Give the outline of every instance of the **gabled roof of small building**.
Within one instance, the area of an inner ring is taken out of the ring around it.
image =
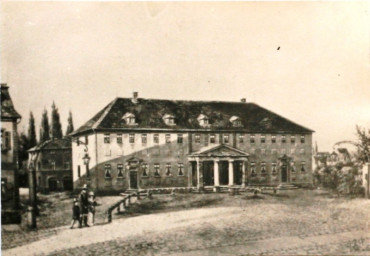
[[[29,152],[33,152],[43,150],[47,150],[66,149],[71,149],[72,147],[72,142],[70,138],[64,138],[60,139],[54,139],[48,140],[44,142],[39,144],[32,148],[27,151]]]
[[[123,115],[128,112],[133,113],[138,124],[134,129],[143,129],[190,130],[196,129],[203,130],[231,130],[255,133],[311,133],[314,131],[297,124],[254,103],[234,102],[206,101],[186,101],[170,100],[148,99],[139,98],[137,103],[133,103],[131,98],[116,98],[91,119],[70,135],[75,135],[97,129],[105,130],[114,129],[133,129],[122,120]],[[176,125],[169,128],[164,122],[162,118],[167,113],[173,114],[177,118]],[[209,127],[205,128],[201,126],[197,120],[200,114],[206,115],[209,119]],[[243,127],[234,127],[230,120],[232,116],[239,116]],[[269,122],[260,122],[264,120],[269,120]]]
[[[8,88],[9,88],[7,85],[2,83],[1,86],[1,119],[16,119],[21,118],[20,114],[15,110],[13,103],[10,96]]]

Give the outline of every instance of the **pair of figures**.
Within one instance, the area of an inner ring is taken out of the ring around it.
[[[95,200],[95,196],[93,192],[92,191],[88,192],[87,189],[87,185],[85,184],[81,192],[78,197],[78,199],[74,199],[73,211],[73,215],[71,227],[72,229],[74,225],[77,220],[79,223],[79,227],[80,229],[83,225],[87,227],[94,225],[95,209],[95,207],[97,204]]]

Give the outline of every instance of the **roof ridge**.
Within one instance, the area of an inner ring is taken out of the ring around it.
[[[255,104],[252,102],[248,102],[230,101],[212,100],[175,100],[167,99],[149,98],[138,98],[138,100],[158,101],[162,101],[179,102],[194,102],[211,103],[226,103],[231,104],[229,103],[240,104]],[[133,98],[121,97],[117,97],[116,100],[121,99],[127,100],[131,100]]]

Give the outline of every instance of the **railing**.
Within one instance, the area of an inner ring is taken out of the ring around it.
[[[150,198],[151,198],[152,195],[150,191],[144,192],[146,191],[142,191],[140,192],[134,192],[129,194],[125,194],[123,193],[120,195],[125,196],[121,200],[109,207],[106,214],[107,218],[107,222],[110,223],[112,222],[112,213],[117,207],[117,213],[120,213],[121,211],[121,204],[123,208],[124,209],[129,206],[132,202],[132,198],[135,197],[138,199],[136,200],[140,200],[142,196],[146,196]]]

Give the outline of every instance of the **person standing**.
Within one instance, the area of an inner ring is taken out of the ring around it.
[[[76,221],[78,221],[79,225],[78,227],[81,228],[80,211],[79,203],[78,202],[76,198],[74,198],[72,210],[73,213],[71,225],[70,229],[73,229],[73,227]]]
[[[95,213],[95,207],[97,204],[95,200],[95,197],[94,192],[90,191],[88,194],[88,224],[89,226],[93,226],[94,225]]]
[[[88,198],[87,189],[87,185],[85,184],[79,196],[80,214],[81,212],[80,218],[80,222],[84,224],[85,226],[89,227],[88,222],[87,224],[88,206]]]

